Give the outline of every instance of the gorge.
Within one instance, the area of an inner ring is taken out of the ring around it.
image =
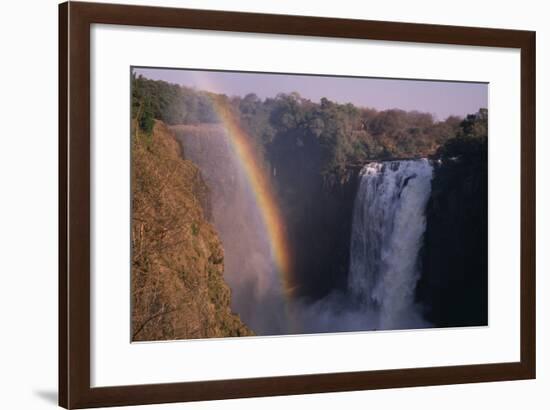
[[[455,201],[440,191],[449,186],[447,179],[452,175],[456,185],[468,185],[483,178],[483,156],[469,165],[454,158],[371,161],[362,167],[348,170],[343,178],[314,182],[319,173],[309,174],[300,169],[300,160],[290,167],[287,156],[285,171],[270,172],[274,185],[294,182],[294,189],[286,192],[281,188],[281,205],[286,218],[293,221],[289,229],[296,263],[304,274],[298,277],[296,290],[289,302],[278,279],[258,213],[249,199],[250,193],[237,160],[227,144],[224,130],[217,126],[178,126],[172,127],[188,158],[198,165],[209,188],[212,222],[220,235],[226,254],[225,277],[233,292],[232,307],[255,333],[261,335],[362,330],[398,329],[481,324],[488,322],[483,304],[485,287],[482,272],[487,266],[474,261],[484,257],[483,236],[473,238],[478,232],[460,206],[441,212],[441,201]],[[448,221],[462,221],[463,234],[461,248],[470,253],[469,261],[477,264],[472,271],[468,261],[461,263],[472,279],[467,282],[439,272],[453,269],[444,258],[451,258],[459,244],[448,241],[457,231],[458,226],[441,229],[442,217]],[[457,323],[447,311],[457,312],[458,306],[449,306],[455,292],[478,296],[476,309],[463,308],[474,313],[466,320]],[[469,212],[480,216],[475,224],[483,223],[483,204],[470,197],[473,208]],[[296,190],[296,173],[301,173],[303,189]],[[472,197],[484,194],[480,185],[480,192],[469,192]],[[462,182],[461,175],[470,177]],[[447,298],[439,297],[447,291]],[[473,164],[481,169],[471,169]]]
[[[488,206],[487,109],[481,109],[475,114],[438,121],[429,114],[395,109],[381,111],[332,102],[323,97],[318,104],[292,93],[262,100],[253,94],[233,98],[134,76],[133,113],[135,124],[133,154],[134,186],[133,258],[134,314],[137,340],[291,334],[438,327],[479,326],[488,325]]]
[[[300,306],[304,332],[308,333],[344,331],[394,329],[415,329],[429,327],[483,326],[488,324],[487,243],[487,157],[483,143],[473,148],[466,143],[468,153],[467,157],[457,148],[437,159],[427,159],[369,162],[358,172],[353,212],[350,225],[350,254],[346,288],[334,290],[324,297]]]

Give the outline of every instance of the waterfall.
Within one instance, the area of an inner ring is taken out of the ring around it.
[[[369,163],[363,168],[360,175],[360,184],[355,198],[350,250],[349,293],[362,309],[374,321],[376,329],[391,329],[427,326],[422,321],[414,300],[414,292],[419,276],[419,254],[426,225],[425,210],[431,189],[432,167],[427,159]]]

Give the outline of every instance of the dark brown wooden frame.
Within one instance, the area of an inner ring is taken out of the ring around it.
[[[509,380],[535,379],[536,358],[535,349],[535,32],[511,30],[293,16],[70,2],[59,5],[59,404],[66,408],[78,408],[298,394]],[[213,381],[90,388],[90,26],[94,23],[298,35],[514,48],[521,50],[521,358],[520,362],[291,376]]]

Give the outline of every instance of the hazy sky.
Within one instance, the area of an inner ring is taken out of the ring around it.
[[[322,97],[342,103],[350,102],[358,106],[375,108],[379,110],[394,108],[406,110],[415,110],[432,113],[439,119],[444,119],[451,115],[463,115],[476,112],[481,108],[487,108],[488,100],[488,84],[482,83],[407,80],[367,78],[333,77],[302,75],[270,74],[172,69],[135,68],[136,73],[151,79],[160,80],[233,96],[243,96],[249,93],[256,93],[260,98],[273,97],[280,93],[298,92],[302,97],[318,102]]]

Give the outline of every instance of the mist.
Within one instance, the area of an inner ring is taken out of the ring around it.
[[[383,173],[383,166],[370,167],[362,177],[355,206],[351,244],[356,250],[351,254],[348,289],[333,289],[322,298],[313,299],[303,295],[290,298],[286,294],[270,249],[270,245],[260,213],[239,161],[232,149],[226,132],[221,125],[213,124],[207,127],[179,126],[173,127],[183,148],[184,156],[197,164],[210,191],[208,207],[211,220],[219,234],[224,247],[225,277],[232,291],[232,308],[257,335],[271,335],[427,327],[431,325],[422,319],[421,310],[415,305],[412,297],[418,276],[415,264],[425,224],[422,214],[429,191],[431,168],[426,162],[404,164],[399,171]],[[394,202],[389,212],[385,209],[392,197]],[[382,192],[386,178],[390,178],[387,190]],[[392,236],[394,221],[404,226],[396,226],[396,233]],[[417,225],[410,225],[410,218],[418,219]],[[423,180],[415,176],[422,172],[426,175]],[[366,192],[367,185],[376,188]],[[382,232],[378,227],[381,222],[384,228]],[[373,254],[370,247],[379,253]],[[385,271],[379,271],[383,264]]]
[[[210,191],[208,207],[211,213],[211,221],[219,234],[224,248],[224,276],[232,291],[232,308],[257,335],[283,334],[290,332],[287,304],[285,295],[275,262],[272,257],[269,243],[260,213],[243,170],[229,142],[227,133],[220,125],[213,124],[208,127],[178,126],[174,129],[183,149],[184,157],[197,164]]]

